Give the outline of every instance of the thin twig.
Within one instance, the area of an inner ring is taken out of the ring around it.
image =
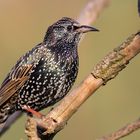
[[[119,140],[119,139],[124,137],[130,134],[140,128],[140,117],[139,119],[127,125],[120,129],[115,132],[114,132],[111,134],[107,136],[102,137],[102,138],[96,140]]]
[[[77,19],[78,22],[82,24],[89,25],[96,21],[100,14],[104,9],[104,8],[108,6],[110,2],[110,0],[90,0],[83,9]]]

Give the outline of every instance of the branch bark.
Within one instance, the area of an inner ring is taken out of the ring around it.
[[[62,100],[60,104],[51,111],[50,111],[48,115],[47,115],[41,119],[33,118],[29,117],[27,123],[31,125],[27,125],[26,129],[26,133],[28,137],[29,140],[32,140],[32,135],[33,131],[38,133],[38,135],[33,135],[36,137],[34,140],[44,139],[48,140],[52,140],[56,133],[63,129],[66,123],[78,109],[86,100],[88,98],[101,86],[104,85],[110,80],[117,76],[120,71],[126,67],[130,60],[140,52],[140,33],[139,33],[132,35],[123,43],[105,56],[93,69],[93,70],[85,79],[79,86],[72,91]],[[107,0],[91,0],[85,7],[78,19],[77,18],[80,23],[89,25],[92,21],[96,21],[95,20],[104,8],[108,5],[109,1]],[[30,130],[28,127],[30,127],[35,128]],[[37,130],[36,126],[38,126],[38,131]],[[34,123],[29,123],[31,122],[36,122]]]

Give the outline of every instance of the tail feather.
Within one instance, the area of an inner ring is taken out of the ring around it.
[[[15,119],[16,121],[18,117],[19,118],[21,116],[22,112],[21,111],[17,111],[15,112],[9,116],[7,120],[5,122],[1,123],[0,124],[0,137],[10,126],[10,125],[14,123],[15,121]]]

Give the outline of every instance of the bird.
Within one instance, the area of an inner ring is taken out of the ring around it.
[[[38,111],[53,105],[62,99],[69,91],[73,85],[76,79],[78,72],[79,66],[78,45],[80,40],[84,33],[92,31],[100,31],[92,26],[82,25],[75,20],[67,17],[64,17],[59,20],[50,26],[48,28],[44,38],[42,42],[37,45],[25,54],[26,55],[21,56],[17,62],[12,68],[2,83],[0,89],[0,133],[8,126],[6,122],[10,122],[10,118],[14,118],[13,116],[17,114],[18,111],[22,112],[26,111],[22,107],[27,106],[33,110]]]

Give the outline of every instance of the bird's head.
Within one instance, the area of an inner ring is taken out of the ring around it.
[[[45,42],[49,45],[51,46],[57,43],[59,43],[59,41],[67,43],[78,43],[80,39],[82,34],[85,33],[92,31],[99,31],[99,30],[93,27],[85,25],[81,25],[76,21],[72,19],[67,17],[63,17],[63,18],[59,20],[48,28],[48,29],[45,36],[44,41]]]

